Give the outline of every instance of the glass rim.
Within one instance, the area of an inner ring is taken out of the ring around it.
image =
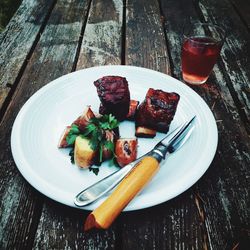
[[[217,29],[219,34],[221,38],[220,40],[216,40],[212,42],[206,42],[194,40],[194,38],[201,37],[203,36],[190,36],[183,34],[184,38],[193,42],[193,43],[205,45],[220,44],[224,43],[225,37],[225,31],[219,26],[215,24],[209,23],[208,23],[197,22],[190,25],[189,28],[189,32],[192,27],[190,26],[205,26],[209,27],[210,26]]]

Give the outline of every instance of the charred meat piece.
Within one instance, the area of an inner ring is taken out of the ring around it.
[[[135,118],[136,111],[139,104],[139,101],[135,100],[130,100],[129,110],[126,116],[126,119],[133,121]],[[105,107],[101,104],[100,103],[99,109],[99,113],[103,115],[108,113],[107,112],[107,111]]]
[[[130,99],[130,93],[128,87],[128,83],[126,79],[126,78],[118,76],[105,76],[95,81],[94,82],[95,87],[96,85],[98,95],[100,99],[101,103],[101,105],[99,111],[102,114],[112,114],[120,121],[124,120],[126,117],[129,111]]]
[[[99,113],[102,115],[107,114],[107,110],[106,109],[102,104],[102,102],[99,107]]]
[[[177,93],[171,93],[165,92],[161,90],[157,90],[150,88],[147,93],[144,101],[139,106],[137,110],[136,117],[136,127],[144,127],[159,131],[160,132],[167,133],[169,129],[169,126],[174,117],[180,97]]]
[[[136,159],[137,155],[137,146],[138,142],[136,138],[121,138],[117,140],[115,146],[115,150],[116,160],[119,165],[120,166],[122,167],[128,164]]]

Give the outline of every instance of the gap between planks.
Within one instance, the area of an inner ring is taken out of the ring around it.
[[[0,125],[6,111],[8,107],[11,103],[13,96],[15,92],[18,87],[18,85],[26,68],[38,42],[39,42],[41,35],[42,34],[51,15],[53,9],[57,2],[57,0],[54,0],[54,1],[47,13],[46,17],[44,19],[43,23],[42,23],[38,33],[31,47],[29,52],[28,52],[26,57],[14,82],[11,86],[8,83],[7,87],[11,89],[10,90],[2,105],[2,106],[0,109]]]
[[[247,114],[244,107],[242,106],[242,102],[241,102],[235,89],[232,83],[231,79],[228,74],[225,74],[223,70],[222,71],[222,73],[224,77],[227,81],[227,87],[232,98],[234,102],[235,106],[238,111],[239,116],[241,120],[244,125],[246,131],[249,137],[250,137],[250,122],[248,118]],[[199,5],[199,1],[194,1],[194,6],[197,13],[198,18],[199,16],[200,21],[206,23],[205,17],[204,16],[202,10]],[[230,0],[229,3],[232,7],[236,13],[238,15],[244,26],[246,26],[247,25],[243,22],[242,17],[237,9],[232,3]],[[223,69],[223,62],[221,61],[217,61],[218,66],[222,69],[222,67]],[[248,26],[247,29],[249,32]]]

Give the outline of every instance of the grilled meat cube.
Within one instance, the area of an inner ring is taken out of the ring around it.
[[[139,104],[139,101],[135,100],[130,100],[129,110],[126,116],[126,119],[133,121],[134,120],[136,111]],[[108,113],[105,107],[106,106],[104,106],[101,104],[100,103],[99,109],[99,113],[103,115]]]
[[[130,99],[130,93],[128,87],[128,83],[126,79],[126,78],[118,76],[105,76],[95,81],[94,82],[95,87],[96,85],[98,95],[100,99],[101,103],[101,106],[99,112],[102,114],[112,114],[120,121],[124,120],[126,117],[129,111]]]
[[[180,97],[177,93],[171,93],[165,92],[161,90],[155,90],[150,88],[147,93],[144,101],[139,106],[137,110],[136,117],[136,127],[144,127],[156,130],[160,132],[167,133],[169,129],[169,126],[174,117]]]

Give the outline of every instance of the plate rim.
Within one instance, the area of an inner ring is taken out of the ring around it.
[[[67,78],[71,78],[71,75],[81,74],[82,71],[86,71],[97,70],[101,68],[111,68],[115,69],[120,68],[128,68],[128,70],[133,69],[143,71],[148,71],[154,74],[160,74],[162,77],[169,78],[177,84],[181,84],[184,89],[188,89],[202,104],[208,112],[207,114],[210,116],[210,120],[212,127],[211,131],[213,130],[215,136],[213,139],[212,151],[210,151],[210,156],[208,161],[207,159],[207,167],[202,168],[203,171],[199,171],[193,178],[192,184],[184,183],[187,184],[180,189],[180,188],[167,199],[161,199],[154,197],[154,200],[150,200],[140,206],[127,206],[123,211],[129,211],[138,210],[154,206],[163,203],[176,197],[190,188],[202,177],[209,167],[214,158],[217,149],[218,143],[218,131],[216,122],[213,114],[211,110],[201,96],[197,94],[194,90],[184,83],[179,80],[161,72],[156,71],[151,69],[141,67],[126,65],[106,65],[102,66],[98,66],[81,69],[80,70],[63,75],[46,84],[29,97],[19,111],[14,121],[11,133],[11,149],[12,153],[16,166],[25,179],[33,187],[41,193],[49,198],[58,202],[62,204],[76,208],[79,208],[72,203],[64,202],[60,198],[56,198],[48,192],[41,187],[41,185],[38,185],[33,182],[31,176],[27,175],[30,172],[32,175],[32,171],[28,171],[31,169],[24,169],[20,167],[22,164],[22,160],[26,161],[25,159],[21,159],[18,156],[18,150],[17,141],[15,140],[18,130],[21,124],[20,120],[25,112],[29,107],[36,99],[40,95],[41,95],[54,85],[61,81],[61,79]],[[95,206],[92,204],[85,207],[81,207],[80,209],[87,210],[92,210]],[[40,181],[46,187],[46,182],[40,176],[36,175]]]

